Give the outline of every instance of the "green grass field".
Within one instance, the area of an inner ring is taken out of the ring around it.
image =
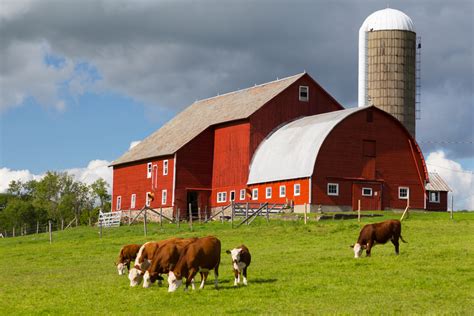
[[[349,245],[355,242],[363,224],[390,218],[399,218],[401,214],[385,213],[383,217],[364,219],[360,225],[357,220],[310,222],[306,225],[301,222],[274,220],[267,224],[263,219],[237,229],[231,229],[230,224],[212,223],[195,227],[192,233],[184,223],[179,230],[170,223],[161,231],[159,225],[149,225],[148,238],[144,238],[142,225],[126,226],[105,230],[100,240],[97,228],[82,227],[54,233],[51,245],[46,234],[0,239],[0,314],[169,314],[180,315],[189,314],[206,315],[237,314],[474,314],[474,213],[457,213],[453,222],[446,213],[412,213],[402,225],[402,234],[408,244],[401,244],[399,257],[394,255],[394,248],[391,243],[375,246],[370,258],[355,259]],[[222,241],[222,251],[219,282],[220,290],[214,290],[212,273],[204,290],[167,292],[167,283],[160,287],[155,285],[148,289],[130,287],[127,277],[118,275],[114,265],[120,247],[125,244],[163,239],[172,236],[202,236],[213,234]],[[234,288],[230,257],[224,251],[245,242],[252,254],[252,263],[248,271],[249,286]]]

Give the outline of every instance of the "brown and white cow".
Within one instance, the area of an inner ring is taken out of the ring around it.
[[[399,220],[387,220],[379,223],[369,224],[365,225],[360,232],[358,240],[356,244],[352,246],[354,250],[355,258],[359,258],[361,255],[364,249],[366,249],[366,255],[370,257],[371,249],[376,243],[381,244],[385,244],[389,240],[394,244],[395,248],[395,252],[398,256],[399,252],[399,238],[405,243],[407,242],[402,238],[401,233],[401,224]]]
[[[243,275],[243,284],[247,286],[247,269],[250,264],[251,260],[251,255],[248,249],[244,244],[238,247],[231,250],[227,250],[226,253],[231,255],[233,268],[234,272],[234,286],[237,286],[240,281],[240,276]]]
[[[183,250],[186,247],[191,243],[196,241],[198,238],[193,238],[187,238],[183,239],[179,238],[172,240],[158,248],[155,253],[152,261],[151,265],[144,274],[143,279],[143,287],[147,288],[158,279],[160,285],[162,279],[160,275],[161,274],[167,273],[176,265]]]
[[[201,290],[203,288],[209,272],[210,270],[214,269],[215,281],[214,281],[216,289],[218,285],[218,270],[220,262],[221,246],[220,240],[212,236],[210,236],[201,238],[190,244],[184,249],[176,265],[169,273],[168,281],[169,285],[168,292],[174,292],[182,283],[182,278],[186,278],[186,285],[185,289],[186,291],[197,273],[199,272],[202,278],[200,288]]]
[[[128,277],[130,281],[130,286],[134,287],[135,286],[139,285],[143,277],[144,271],[150,267],[152,260],[157,249],[167,243],[176,239],[177,238],[173,238],[165,240],[156,242],[152,241],[146,243],[140,248],[135,261],[134,266],[129,272]]]
[[[121,248],[117,262],[115,263],[117,268],[118,272],[119,275],[123,275],[125,270],[126,266],[129,272],[130,270],[130,265],[131,261],[135,260],[138,252],[140,248],[143,245],[135,244],[129,244],[131,245],[126,245]]]

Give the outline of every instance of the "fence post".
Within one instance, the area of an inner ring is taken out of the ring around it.
[[[404,219],[405,215],[406,214],[407,214],[407,218],[408,218],[409,202],[409,197],[407,200],[407,205],[405,211],[404,211],[400,220],[401,221]]]
[[[248,214],[249,204],[247,201],[246,205],[245,218],[247,219],[248,218]],[[246,224],[249,225],[248,222],[248,220]]]
[[[189,209],[188,207],[189,217],[189,222],[190,230],[193,231],[193,225],[192,210],[192,206],[190,202],[189,205]]]
[[[198,207],[198,219],[200,226],[201,224],[201,209],[202,208]]]
[[[207,204],[205,207],[205,221],[206,223],[208,219],[207,208]]]
[[[13,228],[13,237],[15,237],[15,225]]]
[[[235,205],[233,200],[232,202],[231,215],[231,228],[234,228],[234,209]]]
[[[99,221],[99,235],[101,239],[102,237],[102,221]]]
[[[180,208],[178,208],[177,211],[176,215],[177,217],[176,216],[177,223],[177,227],[180,228]]]
[[[358,222],[360,222],[360,220],[361,212],[360,214],[361,208],[361,201],[359,198],[358,203]]]
[[[50,245],[52,242],[52,225],[51,220],[48,220],[49,236]]]
[[[305,203],[304,212],[304,223],[306,226],[307,222],[307,203]]]
[[[453,219],[454,205],[454,197],[452,193],[451,198],[451,219]]]
[[[266,209],[266,220],[268,224],[269,222],[269,209],[268,204],[267,202]]]
[[[37,225],[36,234],[39,234],[39,221],[37,221]]]
[[[144,212],[144,234],[146,238],[147,236],[147,209],[145,209]]]
[[[76,214],[75,219],[75,225],[77,228],[78,224],[78,219]]]
[[[163,218],[162,211],[162,207],[160,207],[160,227],[162,230],[163,226]]]

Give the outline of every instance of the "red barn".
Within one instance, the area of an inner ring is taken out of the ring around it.
[[[158,130],[113,162],[113,210],[139,210],[145,205],[147,192],[155,192],[155,199],[149,206],[171,212],[179,209],[186,215],[189,203],[194,211],[229,205],[230,201],[249,202],[293,203],[297,212],[308,202],[313,208],[320,205],[325,209],[356,209],[360,199],[362,209],[405,208],[408,199],[412,208],[425,209],[425,185],[428,179],[423,157],[415,141],[399,121],[389,114],[374,107],[361,107],[346,110],[307,74],[303,73],[279,80],[195,102]]]

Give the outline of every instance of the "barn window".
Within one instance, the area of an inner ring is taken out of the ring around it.
[[[296,183],[298,184],[294,184],[294,196],[300,196],[300,184]]]
[[[366,157],[376,157],[376,142],[372,140],[363,140],[363,156]]]
[[[151,192],[147,192],[146,195],[146,206],[148,206],[148,208],[151,204]]]
[[[136,194],[132,194],[131,197],[131,207],[129,208],[134,209],[136,206]]]
[[[373,194],[372,188],[362,188],[362,196],[372,196]]]
[[[167,201],[167,190],[162,190],[162,199],[161,203],[162,205],[166,205]]]
[[[407,187],[399,187],[399,199],[408,199],[409,197],[409,188]]]
[[[152,176],[152,163],[148,163],[147,166],[147,178],[151,178]]]
[[[307,86],[299,86],[299,101],[308,101],[309,99],[309,87]]]
[[[258,188],[254,188],[252,191],[252,200],[257,200],[258,198]]]
[[[119,196],[117,197],[116,206],[116,210],[120,210],[121,208],[121,196]]]
[[[230,201],[234,201],[235,199],[235,191],[231,191],[230,194]]]
[[[266,190],[266,198],[269,199],[272,197],[272,189],[271,187],[267,187]]]
[[[168,175],[168,160],[164,160],[163,163],[163,175]]]
[[[440,192],[436,191],[430,191],[429,194],[429,202],[438,203],[440,203]]]
[[[327,195],[334,196],[338,196],[339,194],[339,184],[337,183],[328,183],[327,186]]]
[[[245,200],[245,199],[246,190],[245,189],[241,189],[240,192],[240,200]]]
[[[285,185],[281,185],[279,188],[279,196],[281,197],[285,197],[286,195],[286,187]]]
[[[227,198],[227,192],[218,192],[217,198],[217,202],[219,203],[223,203],[226,202]]]

